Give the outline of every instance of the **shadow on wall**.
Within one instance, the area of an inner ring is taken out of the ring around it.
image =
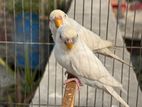
[[[141,90],[142,92],[142,40],[140,39],[125,38],[127,37],[123,38],[125,43],[127,47],[128,52],[130,53],[130,57],[132,62],[133,68],[135,72],[137,79]]]

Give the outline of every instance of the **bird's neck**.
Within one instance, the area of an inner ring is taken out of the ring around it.
[[[76,53],[74,52],[84,51],[88,48],[84,42],[79,40],[78,40],[71,49],[66,48],[66,46],[62,44],[58,44],[56,41],[57,44],[55,44],[55,48],[58,48],[56,49],[62,53],[67,54],[65,53],[69,54]]]
[[[72,49],[68,50],[68,52],[73,52],[71,53],[76,52],[83,51],[87,49],[88,48],[84,42],[79,40],[74,44],[74,45]]]

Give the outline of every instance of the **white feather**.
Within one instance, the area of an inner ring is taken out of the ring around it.
[[[84,27],[71,18],[68,17],[67,14],[66,15],[63,11],[59,10],[55,10],[51,12],[50,17],[50,21],[49,26],[52,33],[52,36],[54,40],[55,41],[57,29],[55,26],[55,25],[54,21],[53,21],[56,16],[61,16],[63,21],[63,25],[67,25],[66,24],[71,26],[74,27],[74,28],[77,32],[79,36],[80,39],[84,41],[87,46],[94,52],[108,56],[113,58],[119,61],[128,65],[129,65],[129,64],[111,52],[108,48],[113,47],[113,44],[109,41],[101,39],[100,36],[99,36],[95,33]]]
[[[129,107],[121,97],[117,94],[113,88],[118,88],[123,90],[121,83],[120,83],[114,78],[112,76],[97,57],[93,53],[82,40],[76,37],[77,33],[75,29],[70,26],[66,25],[67,26],[62,26],[62,27],[58,29],[55,41],[55,49],[54,51],[55,57],[57,60],[59,64],[60,64],[67,69],[67,71],[79,78],[81,82],[93,87],[96,86],[103,89],[108,92],[115,98],[120,102],[127,107]],[[76,40],[72,49],[68,50],[65,45],[63,38],[72,38],[75,37],[76,39]],[[62,40],[60,37],[61,34]]]

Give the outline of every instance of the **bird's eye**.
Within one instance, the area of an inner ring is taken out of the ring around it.
[[[77,37],[78,39],[78,35],[77,33]]]
[[[66,14],[63,16],[66,17]]]
[[[62,39],[62,36],[60,34],[60,39]]]

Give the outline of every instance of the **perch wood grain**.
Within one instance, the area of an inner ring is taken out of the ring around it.
[[[76,82],[72,81],[72,82],[67,83],[65,89],[65,91],[62,103],[62,107],[74,107],[75,91],[76,91]],[[71,78],[75,78],[70,74],[68,74],[68,79]]]

